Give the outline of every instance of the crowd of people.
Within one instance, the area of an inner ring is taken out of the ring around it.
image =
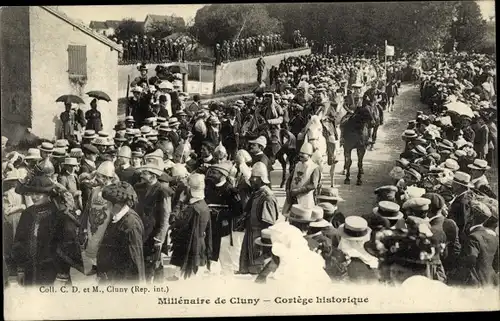
[[[187,44],[182,41],[163,38],[164,39],[156,39],[153,37],[145,35],[141,37],[137,35],[125,41],[114,39],[115,41],[123,46],[123,52],[121,60],[121,64],[134,64],[143,62],[154,63],[184,62],[186,57]]]
[[[86,129],[80,138],[45,142],[23,154],[16,152],[5,153],[7,140],[2,136],[2,175],[4,187],[4,269],[24,286],[71,282],[70,268],[95,278],[101,284],[124,282],[163,282],[165,260],[178,269],[170,281],[210,274],[215,275],[250,274],[256,282],[265,283],[284,274],[300,271],[297,275],[334,280],[401,283],[415,275],[450,284],[485,286],[498,283],[498,207],[496,196],[484,174],[496,161],[479,141],[488,127],[487,147],[496,151],[496,102],[493,96],[480,96],[475,108],[476,128],[467,117],[451,117],[436,94],[449,87],[457,100],[476,98],[459,85],[470,79],[459,70],[439,69],[422,78],[422,99],[432,107],[427,112],[419,112],[402,135],[407,145],[391,174],[395,185],[377,187],[375,207],[371,213],[352,213],[347,205],[338,207],[343,201],[338,188],[321,184],[323,170],[334,165],[343,141],[344,123],[368,105],[379,111],[382,125],[384,113],[393,111],[401,81],[398,72],[405,63],[397,60],[383,74],[384,66],[373,60],[315,55],[287,58],[276,68],[275,91],[256,90],[253,97],[225,103],[218,101],[202,104],[197,96],[188,106],[181,91],[159,75],[149,77],[146,66],[140,66],[141,75],[134,80],[126,118],[113,128],[114,136],[102,128]],[[283,208],[278,203],[270,175],[277,159],[283,166],[283,182],[287,196]],[[317,136],[317,119],[334,127],[328,137]],[[472,60],[472,64],[484,66],[484,62]],[[327,150],[322,149],[321,141],[326,141]],[[376,134],[369,137],[373,145]],[[478,137],[477,144],[471,129]]]

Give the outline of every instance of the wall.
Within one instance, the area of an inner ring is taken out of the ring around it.
[[[0,45],[1,87],[1,105],[2,127],[2,135],[8,137],[10,141],[17,141],[16,136],[21,135],[25,128],[31,127],[31,122],[30,107],[31,103],[30,82],[30,44],[29,40],[30,34],[26,27],[29,25],[29,11],[28,7],[22,6],[17,7],[11,6],[0,8],[0,29],[1,41]]]
[[[216,93],[225,87],[239,85],[257,83],[257,76],[256,63],[258,59],[257,57],[252,59],[240,60],[217,66],[215,81],[216,82],[215,89]],[[295,56],[307,55],[311,53],[311,49],[301,49],[303,50],[290,51],[274,55],[264,56],[264,60],[266,65],[263,75],[263,79],[266,80],[268,76],[268,71],[273,65],[278,66],[281,60],[286,57]]]
[[[92,90],[102,90],[110,96],[112,102],[98,101],[98,108],[101,112],[104,130],[111,133],[117,119],[118,89],[118,52],[40,7],[30,7],[30,16],[32,83],[32,95],[33,133],[41,137],[51,139],[56,136],[57,126],[60,126],[59,117],[60,113],[64,111],[63,103],[54,102],[60,95],[69,94],[79,95],[85,101],[85,105],[80,106],[84,112],[88,110],[91,98],[84,94]],[[87,45],[87,83],[82,87],[74,85],[70,82],[68,75],[68,58],[67,47],[71,45]]]

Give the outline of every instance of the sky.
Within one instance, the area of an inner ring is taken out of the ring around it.
[[[144,21],[147,14],[170,15],[175,15],[183,18],[187,22],[195,17],[197,10],[204,6],[203,4],[195,4],[193,5],[133,5],[113,6],[109,5],[95,6],[58,6],[58,10],[62,11],[72,18],[82,21],[84,24],[88,25],[91,20],[101,21],[110,20],[121,20],[125,18],[133,18],[138,21]]]
[[[204,6],[204,4],[200,4],[186,5],[178,4],[176,5],[132,5],[112,6],[108,5],[96,6],[58,6],[58,9],[62,11],[71,17],[82,22],[87,25],[93,20],[101,21],[110,20],[121,20],[125,18],[133,18],[138,21],[143,21],[148,13],[163,15],[175,15],[183,18],[187,22],[194,18],[197,10]],[[478,3],[484,18],[488,18],[494,14],[494,0],[479,0]]]

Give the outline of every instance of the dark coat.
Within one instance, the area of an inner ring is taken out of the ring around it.
[[[479,226],[472,231],[467,237],[462,250],[461,261],[459,266],[463,268],[462,281],[465,285],[475,286],[498,285],[498,281],[496,275],[494,267],[494,261],[497,261],[496,265],[498,268],[499,242],[498,236],[494,231],[481,226]]]
[[[471,202],[473,195],[471,191],[468,191],[463,194],[459,196],[451,203],[449,212],[448,217],[453,220],[457,224],[459,231],[459,237],[462,244],[465,237],[465,230],[471,218]]]
[[[239,145],[239,133],[241,129],[241,126],[236,120],[232,126],[229,120],[226,120],[222,122],[220,134],[222,138],[222,144],[229,150],[237,150],[237,149]]]
[[[145,271],[143,249],[143,240],[144,226],[138,214],[134,210],[130,210],[116,223],[110,222],[106,230],[100,245],[97,256],[97,263],[99,267],[99,274],[103,274],[105,282],[108,281],[145,281]]]
[[[102,122],[101,113],[96,109],[89,109],[85,114],[85,119],[87,120],[86,129],[89,130],[95,130],[96,133],[102,130]]]
[[[445,239],[446,247],[441,260],[446,271],[450,271],[456,266],[458,257],[460,256],[461,246],[458,235],[458,227],[454,221],[443,216],[440,216],[430,221],[431,231],[435,234],[444,235]]]

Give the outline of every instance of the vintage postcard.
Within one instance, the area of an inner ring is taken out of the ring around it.
[[[392,2],[384,3],[365,2],[63,6],[4,6],[0,7],[4,313],[6,320],[41,320],[357,314],[500,310],[499,268],[496,35],[494,1]]]

